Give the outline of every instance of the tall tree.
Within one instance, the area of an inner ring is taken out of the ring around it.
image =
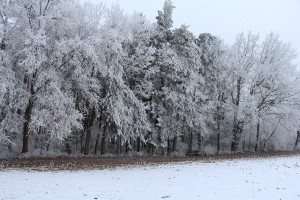
[[[196,43],[201,50],[201,61],[202,67],[199,72],[203,76],[205,80],[205,84],[202,90],[205,95],[207,95],[208,100],[207,105],[209,109],[209,113],[211,113],[207,115],[211,117],[209,119],[210,135],[213,139],[216,135],[217,151],[218,153],[221,149],[221,137],[223,132],[225,132],[224,128],[226,107],[227,108],[226,102],[229,96],[228,80],[229,74],[228,67],[226,67],[227,63],[228,54],[228,50],[223,43],[221,39],[208,33],[203,33],[196,39]]]
[[[126,84],[125,78],[124,67],[126,63],[123,58],[127,54],[122,45],[128,43],[128,35],[131,35],[130,30],[127,25],[127,18],[119,7],[120,6],[116,5],[109,10],[106,21],[102,29],[102,33],[101,44],[104,55],[104,61],[106,72],[101,75],[100,79],[103,85],[102,97],[101,102],[103,110],[103,120],[104,132],[102,138],[102,146],[105,145],[105,141],[108,139],[113,139],[118,138],[119,143],[117,148],[120,148],[120,142],[124,143],[130,140],[130,138],[143,137],[143,135],[149,128],[145,111],[145,107],[141,100],[136,97],[130,86]],[[102,149],[102,153],[104,153],[104,149]]]
[[[173,24],[172,15],[174,7],[172,2],[170,0],[166,0],[164,3],[163,10],[158,12],[156,28],[155,32],[151,39],[151,44],[155,50],[154,56],[154,60],[152,62],[152,67],[155,71],[151,77],[151,81],[153,85],[153,89],[149,104],[149,108],[151,127],[151,132],[149,136],[153,144],[159,148],[160,153],[164,153],[164,147],[166,147],[166,141],[167,135],[164,135],[163,131],[161,126],[163,122],[163,117],[166,111],[165,104],[162,100],[165,98],[163,89],[165,85],[166,77],[174,65],[176,57],[174,50],[172,50],[170,42],[172,38],[172,29]]]
[[[72,133],[73,128],[77,129],[82,127],[80,121],[82,115],[76,110],[71,91],[62,88],[64,80],[60,73],[60,66],[55,56],[54,49],[56,43],[52,43],[51,33],[56,31],[58,20],[62,18],[63,13],[61,9],[66,5],[53,1],[42,1],[38,2],[26,1],[20,2],[21,9],[20,12],[24,14],[22,19],[23,21],[18,28],[22,38],[18,39],[26,41],[19,44],[16,65],[19,70],[15,72],[18,79],[18,87],[22,89],[22,98],[17,100],[23,102],[23,106],[18,112],[23,114],[23,128],[22,132],[23,138],[22,153],[28,152],[29,148],[29,136],[33,134],[40,135],[45,135],[44,140],[47,141],[57,140],[62,141],[64,138]]]
[[[245,124],[249,122],[251,115],[249,114],[248,103],[244,100],[248,99],[244,96],[248,94],[245,93],[251,73],[256,63],[256,56],[258,49],[258,36],[250,33],[246,36],[242,33],[243,34],[238,35],[234,44],[231,49],[230,61],[229,62],[231,78],[231,96],[232,104],[233,116],[232,138],[231,151],[236,151],[238,147],[240,140],[241,135],[243,131]]]
[[[259,141],[261,137],[262,131],[260,131],[261,127],[261,123],[265,123],[270,120],[271,124],[276,124],[279,118],[279,126],[283,120],[285,114],[288,110],[284,105],[289,104],[291,106],[295,106],[293,100],[298,94],[298,87],[293,83],[298,80],[295,75],[295,68],[292,62],[295,57],[295,53],[289,44],[282,43],[279,39],[279,36],[273,33],[269,33],[266,37],[261,46],[258,56],[258,63],[253,74],[251,83],[250,92],[253,98],[252,101],[255,102],[255,117],[256,121],[255,151],[259,151]],[[284,106],[284,110],[280,109],[281,106]],[[276,118],[272,119],[271,121],[270,118]]]
[[[205,85],[205,81],[203,75],[199,72],[202,68],[200,56],[201,52],[200,48],[196,45],[194,35],[187,29],[188,27],[184,25],[173,31],[173,38],[171,42],[172,48],[175,52],[177,57],[177,61],[174,65],[172,70],[169,71],[167,84],[164,90],[166,97],[166,104],[168,107],[168,116],[171,125],[164,127],[172,132],[172,138],[181,135],[183,135],[182,130],[189,132],[191,143],[192,145],[192,135],[197,134],[198,135],[202,133],[202,137],[207,131],[208,112],[206,103],[207,98],[202,89]],[[190,151],[192,147],[190,144]]]

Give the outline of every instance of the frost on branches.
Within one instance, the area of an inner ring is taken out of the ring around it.
[[[234,45],[227,45],[222,39],[207,33],[201,33],[197,38],[185,24],[177,28],[173,27],[173,12],[175,8],[171,0],[166,0],[162,9],[158,12],[156,23],[152,23],[141,13],[125,14],[118,4],[107,8],[103,4],[79,3],[74,0],[61,1],[53,0],[33,1],[29,0],[17,1],[0,1],[0,146],[1,156],[16,155],[23,153],[46,153],[55,152],[59,154],[148,154],[165,155],[208,154],[236,151],[261,151],[299,148],[299,74],[293,64],[295,52],[290,45],[281,41],[278,35],[271,33],[262,38],[250,33],[237,35]]]

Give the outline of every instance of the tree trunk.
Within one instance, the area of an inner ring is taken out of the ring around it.
[[[97,136],[94,150],[94,153],[96,156],[98,147],[100,136],[100,135],[98,132]]]
[[[192,153],[193,139],[193,134],[191,131],[190,135],[189,146],[189,153],[191,154]]]
[[[237,151],[238,142],[237,139],[237,117],[235,114],[234,118],[233,131],[233,137],[231,147],[231,151],[235,152],[236,151]]]
[[[95,108],[94,107],[90,110],[90,114],[87,117],[84,124],[85,124],[86,133],[85,144],[84,151],[84,155],[88,155],[89,153],[90,147],[90,143],[91,139],[92,129],[91,131],[94,121],[94,120],[96,116]]]
[[[298,144],[300,140],[300,131],[297,131],[297,135],[295,144],[295,148],[299,147],[298,146]]]
[[[91,131],[92,133],[91,128],[88,128],[86,132],[85,145],[84,151],[84,155],[88,155],[89,153],[90,146],[91,136]]]
[[[255,151],[258,151],[258,147],[260,132],[260,120],[258,119],[257,125],[256,140],[255,147]]]
[[[141,138],[139,137],[137,137],[137,142],[136,140],[137,144],[136,147],[136,151],[139,152],[141,151]]]
[[[100,138],[100,133],[98,132],[95,145],[94,153],[96,156],[97,152]],[[102,117],[103,109],[101,106],[100,110],[99,125],[99,131],[103,130],[102,129]]]
[[[167,144],[167,155],[170,156],[171,150],[171,142],[169,138],[168,137]]]
[[[118,135],[117,138],[117,154],[120,155],[121,153],[121,135]]]
[[[220,150],[220,133],[218,130],[217,137],[217,154],[219,154]]]
[[[220,134],[221,136],[220,129],[220,117],[221,119],[220,114],[220,107],[218,107],[217,110],[217,123],[216,121],[217,125],[217,154],[219,154],[220,150]]]
[[[177,140],[177,136],[175,136],[173,140],[173,144],[172,151],[175,152],[176,150]]]
[[[85,131],[81,131],[80,142],[80,151],[83,155],[84,151],[84,140],[85,136],[84,138],[86,132]]]
[[[246,143],[246,138],[244,136],[243,143],[243,153],[245,151]]]
[[[202,139],[200,131],[197,136],[197,139],[198,151],[200,153],[202,149]]]
[[[233,134],[231,147],[231,151],[237,151],[239,136],[239,127],[238,116],[238,112],[240,100],[241,84],[242,78],[240,77],[238,77],[236,84],[236,97],[234,98],[232,93],[232,101],[235,105],[234,112],[233,129]]]
[[[234,131],[232,132],[234,132],[233,139],[231,147],[231,151],[232,151],[236,152],[238,148],[239,143],[241,135],[243,131],[244,122],[242,121],[238,122],[237,122],[234,127]]]
[[[125,144],[125,152],[127,155],[130,149],[129,146],[130,148],[129,144],[130,145],[128,141],[126,141]],[[121,148],[121,143],[120,146]]]
[[[106,143],[107,125],[105,125],[104,130],[101,141],[101,155],[104,155],[106,152],[106,146],[105,145]]]
[[[28,152],[29,138],[29,126],[31,118],[33,106],[33,100],[31,99],[29,99],[29,101],[25,111],[24,121],[23,130],[23,142],[22,153],[26,153]]]
[[[147,147],[147,153],[150,154],[151,152],[150,148],[151,150],[150,143],[151,142],[147,142],[146,149]]]

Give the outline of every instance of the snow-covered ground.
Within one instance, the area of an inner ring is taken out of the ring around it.
[[[291,157],[243,160],[183,163],[153,166],[145,166],[102,170],[78,171],[40,172],[32,171],[12,170],[0,172],[0,200],[16,199],[25,200],[82,200],[87,199],[91,200],[95,199],[104,200],[141,200],[145,199],[154,200],[158,199],[199,200],[245,200],[249,199],[262,200],[300,200],[300,155]]]

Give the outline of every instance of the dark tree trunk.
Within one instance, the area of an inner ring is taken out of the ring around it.
[[[96,118],[96,113],[95,108],[92,108],[89,115],[85,121],[84,126],[85,124],[86,133],[85,144],[84,151],[84,155],[88,155],[89,153],[90,148],[90,144],[92,132],[92,129],[91,131],[94,122],[95,116]]]
[[[148,141],[146,144],[146,150],[149,155],[150,153],[150,143]]]
[[[106,138],[103,134],[101,141],[101,155],[104,155],[106,153],[106,149],[105,145],[106,141]]]
[[[85,133],[87,132],[83,131],[81,132],[80,141],[80,152],[83,153],[84,153],[84,143]]]
[[[95,144],[94,153],[96,156],[98,147],[100,136],[100,135],[98,132]]]
[[[129,145],[130,145],[128,141],[126,141],[125,144],[125,153],[127,154],[129,151],[130,150]],[[121,148],[121,143],[120,146]]]
[[[221,113],[220,115],[220,109],[222,108],[218,107],[217,110],[217,123],[216,121],[217,125],[217,154],[219,154],[220,150],[220,137],[221,133],[220,132],[220,121],[221,115],[220,117]]]
[[[175,152],[176,151],[177,141],[177,136],[175,136],[173,140],[173,144],[172,151]]]
[[[136,148],[137,152],[140,152],[141,150],[141,141],[140,137],[137,137],[137,142],[136,140],[137,143]]]
[[[84,151],[84,155],[88,155],[89,153],[90,146],[91,136],[91,131],[92,133],[91,128],[88,128],[86,132],[85,144]]]
[[[106,139],[107,129],[107,125],[105,125],[104,130],[101,141],[101,155],[104,155],[106,152],[106,145],[105,147],[106,143]]]
[[[191,131],[190,135],[189,146],[189,153],[191,154],[192,153],[193,139],[193,134]]]
[[[241,83],[242,79],[240,76],[237,80],[236,85],[237,86],[236,93],[236,97],[233,97],[233,93],[232,96],[232,101],[235,105],[236,107],[234,112],[233,129],[233,134],[231,147],[231,151],[237,151],[237,149],[239,141],[239,136],[240,138],[239,131],[239,123],[241,122],[238,122],[238,109],[240,101]]]
[[[149,141],[147,144],[147,153],[151,154],[152,156],[154,152],[154,148],[153,143],[152,145]]]
[[[100,133],[98,132],[95,145],[94,153],[96,156],[97,152],[100,138]],[[102,130],[102,117],[103,109],[102,106],[100,110],[99,125],[99,130]]]
[[[117,137],[117,154],[120,155],[121,153],[121,137],[119,134]]]
[[[167,144],[167,155],[170,156],[171,150],[171,142],[169,138],[168,137]]]
[[[220,133],[218,130],[217,137],[217,154],[219,154],[220,150]]]
[[[202,149],[202,137],[200,131],[197,136],[197,141],[198,149],[198,153],[200,153]]]
[[[297,131],[297,135],[295,144],[295,148],[299,147],[298,146],[298,144],[300,140],[300,131]]]
[[[24,119],[23,132],[23,142],[22,153],[26,153],[28,152],[29,140],[29,126],[31,118],[33,106],[33,101],[34,100],[30,99],[26,108],[25,113]]]
[[[136,151],[136,140],[138,139],[134,139],[131,137],[130,136],[129,143],[130,144],[133,151]]]
[[[257,126],[256,137],[255,150],[256,151],[258,151],[258,147],[260,132],[260,123],[258,119]]]
[[[233,137],[234,136],[232,141],[231,150],[232,151],[236,152],[238,148],[239,143],[241,135],[243,131],[244,122],[237,122],[234,127],[234,133]]]
[[[153,155],[156,147],[152,144],[150,145],[151,149],[151,154]]]

